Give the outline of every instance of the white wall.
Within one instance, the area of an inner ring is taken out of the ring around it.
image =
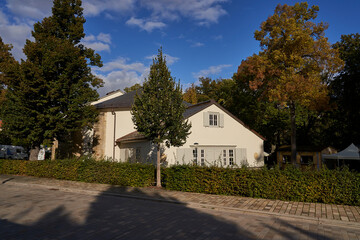
[[[189,120],[192,124],[191,133],[188,137],[187,141],[183,146],[178,148],[172,147],[166,150],[167,159],[170,165],[176,163],[177,149],[185,149],[185,159],[189,159],[189,162],[192,158],[192,150],[194,147],[194,143],[198,143],[198,149],[212,147],[219,149],[232,147],[238,149],[246,149],[246,159],[249,166],[253,167],[264,166],[263,149],[263,140],[219,108],[215,105],[212,105],[202,111],[190,117]],[[224,115],[224,127],[204,127],[203,114],[205,112],[217,112]],[[236,154],[240,155],[239,150]],[[190,160],[187,156],[191,156]],[[238,165],[242,163],[237,162]]]
[[[125,110],[127,111],[115,111],[116,117],[116,123],[115,140],[134,131],[135,131],[135,127],[133,123],[131,118],[131,114],[129,110]],[[106,112],[106,138],[105,149],[104,154],[105,152],[105,157],[113,157],[114,135],[114,114],[113,116],[111,112]],[[115,160],[120,160],[120,154],[120,150],[118,146],[115,146]],[[124,161],[122,158],[121,160]]]
[[[212,148],[212,152],[206,151],[207,156],[210,154],[219,155],[222,150],[231,148],[236,149],[235,156],[237,160],[236,164],[240,165],[244,162],[238,158],[246,151],[246,161],[249,166],[253,167],[264,166],[264,161],[263,140],[219,108],[215,105],[212,105],[202,111],[190,117],[189,120],[192,124],[191,133],[188,137],[187,141],[182,147],[178,147],[165,148],[165,152],[167,159],[168,165],[177,164],[177,155],[182,154],[180,158],[185,160],[178,163],[189,163],[192,159],[192,150],[194,147],[194,143],[199,143],[198,148],[208,149]],[[116,127],[115,140],[136,130],[132,120],[130,110],[126,111],[116,111]],[[114,115],[110,112],[106,112],[106,132],[105,157],[113,157],[114,131]],[[203,112],[217,112],[224,115],[224,127],[204,127]],[[115,159],[119,161],[126,161],[124,152],[120,153],[120,149],[117,145],[115,148]],[[144,142],[143,145],[144,150],[149,148],[149,142]]]

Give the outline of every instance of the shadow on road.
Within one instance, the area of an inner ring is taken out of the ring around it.
[[[37,189],[36,193],[29,189],[24,189],[21,195],[12,195],[12,200],[16,197],[21,197],[21,201],[32,194],[36,194],[37,201],[47,201],[51,206],[33,204],[30,208],[19,211],[7,220],[0,219],[0,239],[133,239],[256,239],[259,232],[265,228],[286,239],[298,239],[299,234],[310,239],[329,239],[324,236],[299,228],[287,222],[281,222],[288,229],[292,229],[291,233],[283,229],[276,229],[269,225],[251,222],[251,218],[241,217],[241,222],[231,221],[221,217],[208,214],[201,210],[190,208],[185,205],[112,196],[108,194],[121,191],[131,194],[141,195],[164,200],[179,201],[170,197],[164,198],[159,195],[155,196],[135,188],[130,189],[112,187],[95,197],[82,194],[57,191],[51,191],[51,189]],[[20,219],[29,219],[34,212],[41,212],[40,217],[34,218],[35,220],[24,223]],[[81,215],[85,219],[81,222],[73,220]],[[6,206],[9,210],[16,209],[16,204]]]

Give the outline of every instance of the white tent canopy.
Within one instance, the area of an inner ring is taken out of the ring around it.
[[[358,147],[356,147],[352,142],[352,144],[342,151],[338,153],[334,154],[322,154],[322,158],[325,159],[335,159],[354,160],[360,160],[360,151]]]

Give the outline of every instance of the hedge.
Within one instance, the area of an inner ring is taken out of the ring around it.
[[[184,165],[178,165],[162,169],[162,183],[165,188],[171,190],[228,195],[234,195],[248,197],[274,199],[289,201],[296,201],[354,205],[360,206],[360,173],[352,172],[347,169],[327,170],[314,171],[309,169],[304,171],[289,166],[286,170],[274,169],[269,170],[265,168],[256,170],[245,168],[232,168],[204,167]],[[102,161],[96,161],[89,159],[67,159],[69,160],[42,161],[0,160],[0,174],[25,175],[79,181],[111,184],[123,186],[142,187],[152,186],[155,182],[155,167],[151,165]]]
[[[235,195],[247,197],[274,199],[289,201],[294,201],[311,202],[355,205],[360,206],[360,173],[352,172],[346,168],[334,170],[323,169],[319,171],[309,170],[301,170],[293,167],[289,167],[284,170],[276,169],[269,169],[264,168],[256,170],[245,168],[228,168],[208,167],[186,166],[174,166],[164,170],[164,183],[167,189],[171,190],[228,195]]]
[[[0,173],[3,174],[26,175],[30,176],[51,178],[87,182],[110,184],[123,186],[144,187],[153,185],[155,181],[154,173],[155,169],[153,165],[137,164],[123,163],[107,161],[97,161],[90,159],[67,159],[65,160],[49,161],[51,160],[39,161],[5,160],[0,160]]]

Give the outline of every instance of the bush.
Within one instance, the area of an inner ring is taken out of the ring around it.
[[[215,194],[234,195],[259,198],[276,199],[290,201],[318,202],[323,203],[343,204],[360,206],[360,174],[355,172],[350,172],[347,168],[334,170],[323,169],[320,171],[296,169],[290,166],[284,170],[274,169],[269,170],[265,168],[256,170],[244,168],[226,168],[208,167],[186,166],[174,166],[163,170],[163,174],[164,184],[168,190],[186,191]]]
[[[0,160],[0,174],[6,174],[25,175],[39,177],[43,177],[76,181],[101,183],[118,185],[123,186],[142,187],[154,185],[155,180],[154,175],[155,169],[153,165],[123,163],[106,161],[97,161],[90,159],[68,159],[52,161],[48,160],[42,161],[3,160]]]
[[[265,168],[256,170],[245,168],[232,168],[204,167],[184,165],[178,165],[162,169],[162,183],[165,188],[171,190],[216,194],[233,195],[248,197],[310,202],[355,205],[360,206],[360,173],[352,172],[346,168],[334,170],[323,169],[319,171],[297,169],[290,166],[284,170],[276,169],[269,170]],[[142,187],[151,186],[155,183],[155,167],[151,165],[105,161],[97,161],[90,159],[66,159],[68,160],[44,161],[0,160],[0,174],[6,174],[25,175],[88,182],[103,183],[124,186]]]

